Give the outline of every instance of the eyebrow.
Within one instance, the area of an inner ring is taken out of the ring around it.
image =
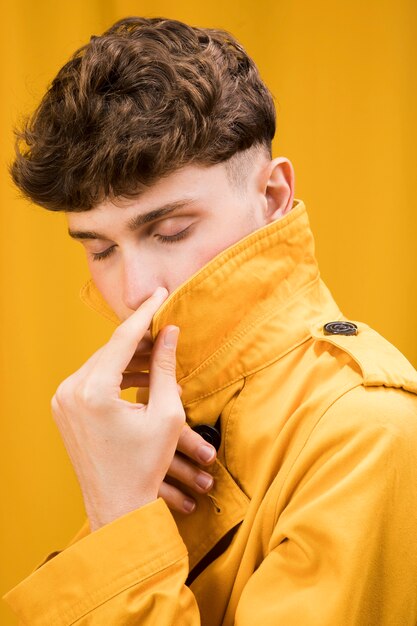
[[[128,230],[133,231],[137,229],[141,226],[155,221],[173,213],[178,210],[186,207],[193,203],[195,199],[187,199],[185,200],[180,200],[166,205],[143,214],[139,214],[129,219],[127,226]],[[110,238],[105,235],[95,231],[72,230],[68,228],[68,233],[71,238],[78,240],[83,240],[100,239],[105,240]]]

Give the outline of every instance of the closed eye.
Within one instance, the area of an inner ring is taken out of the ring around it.
[[[173,243],[182,239],[186,237],[190,228],[191,225],[190,225],[178,233],[172,235],[168,235],[156,234],[154,235],[160,242],[165,243]]]
[[[97,261],[102,260],[110,256],[113,252],[116,247],[116,245],[114,245],[101,252],[97,253],[92,253],[92,257],[94,261]]]
[[[153,236],[159,241],[163,243],[173,243],[185,238],[188,234],[191,224],[181,231],[172,235],[168,235],[156,234]],[[92,257],[94,261],[98,261],[103,260],[109,257],[114,251],[117,246],[113,245],[103,251],[96,253],[91,253]]]

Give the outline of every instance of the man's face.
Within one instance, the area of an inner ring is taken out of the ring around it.
[[[94,282],[106,301],[120,319],[125,319],[160,286],[166,287],[169,293],[173,291],[218,253],[270,221],[261,181],[263,164],[249,174],[243,190],[230,181],[225,164],[220,164],[209,167],[188,166],[162,179],[138,197],[115,204],[107,200],[90,211],[67,214],[70,235],[81,241],[85,247],[90,271]]]

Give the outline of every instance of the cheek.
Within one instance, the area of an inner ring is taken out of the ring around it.
[[[120,280],[115,279],[114,273],[109,267],[105,267],[106,263],[104,262],[102,267],[98,267],[101,262],[89,262],[88,265],[91,276],[97,288],[103,297],[108,303],[111,306],[120,300]]]
[[[209,238],[205,237],[203,242],[194,244],[191,249],[181,255],[181,261],[176,263],[175,273],[172,273],[172,270],[167,270],[170,274],[166,285],[170,292],[188,280],[194,274],[209,262],[218,254],[238,240],[240,237],[230,238],[220,238],[214,235]]]
[[[209,237],[205,237],[204,241],[200,245],[196,246],[194,255],[193,256],[194,271],[198,270],[206,264],[235,241],[228,232],[227,237],[222,236],[217,233]]]
[[[197,257],[200,268],[220,253],[239,241],[253,231],[259,226],[251,222],[242,220],[238,221],[230,219],[210,234],[207,234],[204,240],[198,248],[196,252]]]

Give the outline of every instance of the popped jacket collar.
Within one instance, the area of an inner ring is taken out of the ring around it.
[[[301,200],[294,200],[293,208],[286,216],[255,231],[219,254],[171,294],[156,313],[151,326],[152,339],[156,337],[161,328],[169,324],[178,325],[181,329],[177,351],[177,378],[183,389],[182,400],[185,407],[219,392],[276,360],[311,337],[311,324],[322,318],[340,319],[341,314],[327,289],[320,280],[318,267],[314,255],[314,243],[305,206]],[[103,301],[91,280],[82,290],[82,298],[92,307],[114,321],[116,317]]]

